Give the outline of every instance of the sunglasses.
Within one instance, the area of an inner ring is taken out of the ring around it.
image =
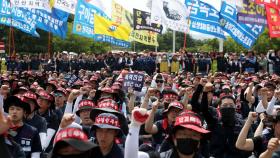
[[[156,83],[163,83],[165,81],[161,80],[156,80]]]

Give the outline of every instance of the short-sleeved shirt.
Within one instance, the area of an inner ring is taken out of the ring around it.
[[[32,126],[37,129],[39,133],[47,133],[47,123],[45,119],[45,118],[42,117],[37,114],[33,114],[35,115],[29,120],[27,120],[24,122]]]
[[[161,145],[164,139],[167,138],[168,135],[172,129],[172,125],[168,125],[168,123],[167,119],[162,119],[164,120],[160,120],[156,122],[155,123],[156,127],[157,126],[158,131],[157,133],[153,135],[153,146],[158,149],[159,147],[159,145]]]
[[[22,147],[22,148],[25,153],[26,157],[29,158],[31,157],[31,153],[36,152],[42,152],[42,149],[39,134],[36,128],[33,127],[25,123],[22,127],[20,127],[16,130],[17,134],[17,135],[12,138]]]

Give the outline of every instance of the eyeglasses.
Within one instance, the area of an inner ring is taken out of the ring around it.
[[[163,83],[165,81],[161,80],[156,80],[156,83]]]
[[[57,97],[62,97],[64,95],[60,93],[54,93],[54,96]]]
[[[222,103],[221,108],[235,108],[237,106],[234,104],[223,104]]]

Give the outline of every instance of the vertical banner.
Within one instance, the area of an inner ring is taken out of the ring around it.
[[[189,16],[189,14],[186,5],[182,3],[178,0],[153,0],[152,2],[151,21],[153,23],[161,24],[175,31],[184,32],[188,32],[188,25],[187,20]]]
[[[269,32],[270,37],[274,38],[276,37],[280,37],[280,16],[279,9],[274,8],[267,5],[266,8],[268,24]]]
[[[222,29],[219,22],[220,18],[219,12],[214,8],[208,4],[201,2],[198,0],[185,0],[185,2],[187,6],[190,11],[190,19],[191,21],[190,26],[190,30],[198,32],[205,34],[212,35],[219,38],[225,39],[225,37]]]
[[[233,39],[244,47],[248,49],[250,49],[253,45],[257,39],[259,35],[263,32],[265,26],[257,25],[241,24],[237,22],[237,11],[236,7],[234,7],[228,4],[224,1],[223,1],[220,13],[221,17],[220,23],[223,28],[223,30],[230,34]]]
[[[262,6],[258,5],[252,0],[243,0],[243,5],[242,9],[238,11],[238,22],[240,23],[249,24],[266,25],[267,23],[266,19],[266,15],[265,8]]]
[[[99,9],[95,6],[86,2],[85,0],[79,0],[77,4],[74,20],[73,29],[73,33],[79,35],[90,38],[94,38],[94,14],[97,14],[102,16],[107,17],[107,16],[103,11]]]
[[[163,26],[159,24],[151,23],[151,14],[148,12],[142,11],[134,8],[133,11],[134,21],[133,19],[134,26],[134,30],[145,30],[155,32],[161,34],[163,27]]]

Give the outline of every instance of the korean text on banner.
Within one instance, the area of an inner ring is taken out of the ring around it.
[[[114,22],[105,18],[95,14],[94,17],[94,25],[95,23],[94,29],[94,33],[97,34],[101,34],[113,37],[117,39],[124,40],[124,41],[128,41],[131,30],[131,29],[129,26],[117,24]]]
[[[230,34],[233,39],[244,47],[248,49],[250,49],[253,45],[257,39],[259,35],[263,32],[264,28],[264,26],[260,25],[253,25],[245,24],[241,24],[237,22],[237,12],[236,7],[234,7],[230,5],[223,1],[220,13],[221,17],[220,23],[223,28],[223,30]]]
[[[89,3],[88,3],[84,0],[79,0],[77,4],[74,20],[73,29],[73,33],[76,34],[86,37],[90,38],[94,38],[94,15],[97,14],[108,18],[106,14],[95,6]]]
[[[37,9],[25,9],[25,10],[29,16],[31,16],[33,20],[36,20],[36,27],[41,29],[52,33],[62,38],[65,38],[67,34],[67,26],[68,28],[67,22],[69,14],[65,12],[55,8],[52,8],[52,12],[50,13],[46,11]],[[27,12],[28,11],[30,12]]]
[[[258,5],[252,0],[243,0],[243,5],[242,9],[238,11],[238,21],[239,23],[250,24],[266,25],[267,23],[266,19],[266,15],[265,8],[262,6]]]
[[[255,3],[259,4],[263,4],[268,5],[271,7],[280,9],[280,0],[255,0]]]
[[[77,0],[55,0],[54,3],[54,8],[56,8],[69,13],[74,14],[75,14],[75,9],[77,4]]]
[[[184,32],[188,32],[189,27],[188,26],[187,19],[189,15],[186,5],[182,3],[178,0],[153,0],[152,2],[151,21],[152,23],[161,24],[175,31]]]
[[[134,25],[134,29],[137,30],[145,30],[152,31],[157,33],[161,33],[163,28],[163,26],[159,24],[151,23],[151,14],[148,12],[142,11],[134,8],[133,11],[134,21],[133,19]]]
[[[221,27],[219,22],[220,18],[219,12],[213,7],[208,4],[201,2],[198,0],[185,0],[185,2],[187,6],[190,11],[190,20],[191,18],[190,30],[198,32],[205,34],[212,35],[219,38],[225,39],[224,33]]]
[[[36,31],[36,21],[35,21],[29,16],[25,14],[28,12],[26,12],[20,8],[14,7],[13,6],[11,10],[11,6],[8,0],[0,0],[0,22],[1,24],[14,27],[24,32],[33,35],[31,36],[39,37],[39,35]]]
[[[129,87],[131,87],[136,91],[141,92],[144,82],[144,74],[138,73],[129,73],[125,76],[123,86],[125,91],[127,91]]]
[[[270,37],[274,38],[276,37],[280,37],[280,13],[279,9],[274,8],[267,5],[266,8],[268,24],[269,32]]]
[[[33,9],[39,9],[44,10],[50,12],[51,12],[51,7],[49,1],[50,0],[9,0],[11,1],[11,5],[14,7],[26,8]]]
[[[133,41],[135,41],[146,45],[157,46],[159,46],[157,39],[157,33],[149,31],[138,30],[134,30],[134,32],[133,30],[130,36],[130,40]]]

